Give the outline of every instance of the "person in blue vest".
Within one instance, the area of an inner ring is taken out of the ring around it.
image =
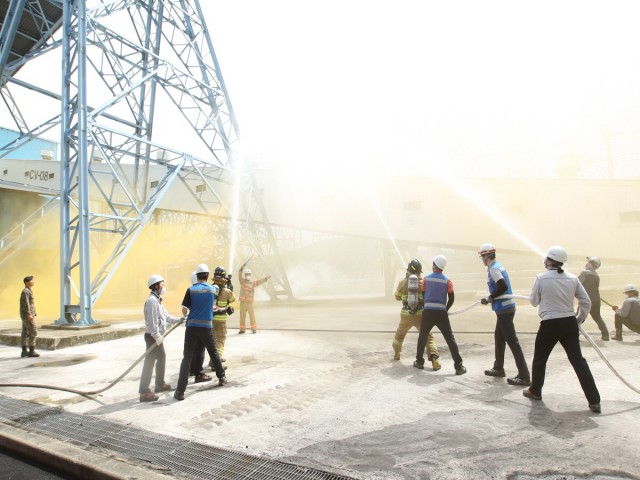
[[[518,386],[530,386],[530,373],[520,344],[515,330],[514,321],[516,306],[514,298],[502,299],[496,299],[501,296],[513,294],[508,272],[496,259],[496,249],[491,243],[485,243],[480,248],[479,255],[483,263],[487,268],[488,278],[489,295],[481,300],[482,305],[491,304],[493,310],[496,314],[496,325],[494,333],[495,349],[495,358],[493,368],[484,371],[485,375],[496,377],[505,377],[504,362],[505,347],[508,345],[514,358],[519,373],[514,377],[506,379],[508,384]]]
[[[202,342],[213,361],[213,365],[220,387],[227,383],[225,372],[219,357],[212,331],[213,311],[217,295],[217,287],[207,284],[209,269],[206,264],[199,264],[195,271],[198,283],[187,289],[182,304],[183,315],[187,316],[184,342],[183,357],[180,368],[178,384],[173,396],[178,400],[184,400],[189,377],[189,372],[193,357],[199,346]],[[204,370],[199,371],[195,378],[195,383],[210,381],[211,377],[205,374]]]
[[[428,335],[434,326],[438,327],[448,346],[453,359],[456,375],[462,375],[467,373],[451,328],[448,312],[454,302],[454,290],[452,281],[442,273],[448,261],[444,255],[437,255],[432,262],[432,273],[424,277],[423,283],[424,299],[424,305],[417,347],[417,354],[413,366],[419,369],[424,369],[424,353]]]

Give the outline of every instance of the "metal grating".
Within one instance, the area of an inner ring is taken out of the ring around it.
[[[236,452],[166,435],[149,432],[145,430],[90,416],[66,412],[60,408],[48,407],[35,403],[14,399],[0,395],[0,418],[12,421],[19,425],[43,432],[61,440],[71,441],[76,444],[89,445],[109,450],[163,467],[178,475],[200,479],[223,480],[257,479],[266,480],[354,480],[349,477]]]

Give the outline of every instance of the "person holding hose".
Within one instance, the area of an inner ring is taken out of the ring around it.
[[[519,373],[514,377],[506,379],[509,385],[524,386],[530,385],[530,374],[524,355],[515,330],[514,321],[516,306],[514,298],[495,300],[502,295],[509,295],[513,294],[507,270],[496,260],[496,249],[492,244],[486,243],[481,246],[478,253],[483,263],[487,268],[489,295],[481,300],[483,305],[491,304],[492,309],[496,314],[496,325],[494,334],[495,348],[495,358],[493,368],[484,371],[485,375],[496,377],[505,377],[504,362],[505,347],[508,345],[512,353]]]
[[[638,297],[638,288],[633,284],[627,284],[623,289],[623,293],[627,296],[620,308],[617,306],[612,306],[613,311],[615,312],[615,336],[611,339],[618,341],[622,341],[622,325],[637,333],[640,333],[640,300]]]
[[[239,334],[245,334],[246,330],[246,319],[247,313],[249,314],[251,330],[253,334],[257,334],[257,326],[254,309],[254,295],[255,287],[261,285],[271,278],[271,275],[268,275],[262,279],[254,281],[251,280],[251,275],[252,273],[250,269],[244,269],[251,259],[242,264],[239,270],[240,292],[239,298],[240,304],[240,323]]]
[[[609,341],[609,334],[608,329],[600,313],[601,301],[599,290],[600,279],[598,274],[596,271],[601,265],[601,260],[597,257],[593,256],[591,257],[587,257],[587,262],[584,269],[578,277],[588,294],[591,301],[591,305],[590,314],[596,323],[601,333],[601,339],[604,341]]]
[[[189,377],[189,372],[194,354],[201,344],[204,345],[209,355],[213,360],[213,366],[220,386],[226,385],[227,381],[224,369],[220,360],[213,335],[212,324],[214,307],[218,290],[216,286],[206,284],[209,277],[209,267],[205,264],[199,264],[195,270],[197,277],[198,283],[188,288],[182,302],[182,312],[184,316],[188,314],[184,339],[183,358],[181,363],[178,384],[173,397],[180,401],[184,400]],[[206,375],[202,369],[195,377],[195,383],[210,381],[211,377]]]
[[[587,362],[582,355],[579,340],[579,324],[583,323],[590,311],[591,301],[585,289],[576,276],[564,271],[562,267],[566,262],[568,257],[566,252],[561,246],[553,246],[548,251],[543,264],[547,271],[537,275],[530,296],[530,302],[534,307],[538,306],[541,320],[535,341],[531,386],[522,392],[525,397],[536,400],[542,400],[542,389],[545,379],[547,361],[555,345],[560,342],[578,378],[583,391],[587,399],[590,410],[595,413],[601,413],[600,395]],[[578,299],[578,310],[574,313],[574,298]]]
[[[454,290],[452,281],[442,273],[448,261],[444,255],[437,255],[432,262],[432,273],[426,276],[423,281],[424,289],[424,309],[422,313],[420,331],[418,341],[416,359],[413,364],[414,368],[424,369],[424,353],[428,335],[434,326],[438,327],[448,346],[453,359],[456,376],[467,373],[451,328],[448,312],[454,302]]]
[[[162,304],[162,296],[165,291],[164,287],[165,281],[161,275],[155,274],[150,276],[147,282],[150,293],[144,305],[145,331],[144,338],[147,350],[155,344],[156,348],[150,351],[145,357],[139,385],[140,402],[151,402],[159,399],[149,388],[153,370],[155,364],[155,393],[171,390],[171,386],[165,382],[166,354],[164,347],[163,340],[167,322],[174,324],[181,322],[185,318],[171,316]]]
[[[413,259],[408,264],[405,277],[398,284],[395,294],[395,299],[402,302],[402,308],[400,314],[400,320],[392,344],[394,351],[394,360],[400,360],[403,342],[409,330],[414,326],[419,332],[424,302],[421,282],[422,266],[418,259]],[[430,332],[427,336],[427,358],[431,361],[433,370],[436,371],[440,369],[441,365],[438,359],[439,355],[437,345],[432,334]]]
[[[213,279],[214,285],[218,287],[219,291],[216,300],[216,304],[214,309],[213,324],[213,333],[219,355],[222,363],[226,361],[223,357],[227,334],[227,317],[235,311],[231,305],[235,300],[233,292],[228,286],[230,281],[225,269],[219,265],[215,270]],[[213,359],[211,359],[210,364],[213,368]]]

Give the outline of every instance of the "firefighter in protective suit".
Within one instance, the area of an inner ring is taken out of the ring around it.
[[[421,277],[422,269],[421,263],[417,259],[413,259],[408,264],[405,278],[400,281],[395,292],[395,299],[402,302],[402,308],[400,314],[400,320],[392,345],[395,353],[394,360],[400,360],[400,355],[405,337],[409,330],[414,326],[419,332],[424,302]],[[436,371],[440,369],[441,365],[439,361],[439,352],[433,335],[429,332],[426,345],[427,358],[432,362],[433,370]]]
[[[227,277],[226,271],[223,267],[217,266],[214,272],[213,282],[219,289],[219,291],[214,309],[213,324],[213,333],[219,355],[222,362],[226,361],[223,357],[224,350],[227,334],[227,317],[235,312],[231,304],[236,300],[230,285],[230,277]]]

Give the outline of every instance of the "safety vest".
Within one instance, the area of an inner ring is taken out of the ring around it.
[[[449,279],[443,274],[439,272],[434,272],[424,277],[424,310],[439,310],[446,311],[447,296]]]
[[[507,286],[507,291],[502,295],[512,295],[512,290],[508,273],[502,265],[495,260],[488,269],[488,286],[490,294],[496,291],[497,287],[497,283],[492,278],[489,271],[492,267],[500,271]],[[515,300],[512,298],[506,299],[495,300],[491,303],[493,311],[498,312],[514,309],[516,304]]]
[[[216,299],[217,287],[212,286],[205,283],[198,283],[189,288],[191,303],[186,323],[186,327],[191,327],[212,328],[213,306]]]

